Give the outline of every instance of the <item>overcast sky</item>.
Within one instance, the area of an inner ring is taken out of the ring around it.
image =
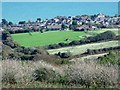
[[[119,2],[120,0],[0,0],[0,1],[5,2]]]

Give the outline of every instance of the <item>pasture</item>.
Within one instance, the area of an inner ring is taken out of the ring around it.
[[[56,49],[52,49],[47,51],[51,54],[54,54],[60,52],[69,52],[73,55],[76,55],[81,54],[87,51],[87,49],[98,49],[107,48],[120,46],[119,45],[117,40],[113,40],[115,41],[110,41],[98,43],[94,43],[77,46],[67,47]]]
[[[56,44],[60,42],[64,42],[65,43],[75,40],[79,40],[83,37],[81,36],[85,36],[86,34],[85,32],[81,32],[67,31],[49,31],[47,32],[42,33],[38,32],[34,32],[30,34],[33,34],[31,35],[28,33],[13,34],[12,35],[12,36],[14,40],[15,41],[21,45],[26,47],[39,46],[43,46],[51,44]],[[67,41],[65,40],[68,39]]]
[[[74,40],[79,40],[83,38],[88,36],[92,36],[97,34],[102,33],[106,31],[109,31],[110,30],[117,34],[118,34],[118,30],[116,29],[104,29],[100,30],[94,30],[83,32],[80,31],[76,32],[71,30],[67,31],[50,31],[42,33],[38,32],[25,33],[13,34],[12,35],[13,40],[22,46],[28,47],[39,46],[45,46],[51,44],[56,44],[62,42],[67,43]]]

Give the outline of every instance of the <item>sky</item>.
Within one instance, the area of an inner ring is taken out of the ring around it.
[[[119,2],[119,0],[0,0],[0,1],[5,2]]]
[[[1,2],[119,2],[120,0],[0,0],[0,19],[1,21],[2,15],[2,3]]]

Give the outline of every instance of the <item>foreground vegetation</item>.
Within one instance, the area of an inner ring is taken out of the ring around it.
[[[108,65],[102,65],[97,62],[93,60],[88,61],[86,60],[77,62],[77,61],[73,64],[69,65],[65,65],[59,66],[59,67],[41,60],[39,61],[25,61],[7,60],[2,60],[4,61],[0,61],[0,64],[4,67],[2,70],[2,84],[3,88],[35,88],[48,87],[53,88],[66,87],[70,87],[75,88],[73,87],[84,88],[105,88],[117,88],[118,86],[119,81],[118,80],[118,67],[115,65],[110,64]]]
[[[109,54],[108,54],[104,56],[99,58],[100,63],[103,64],[110,64],[108,63],[115,65],[119,65],[120,67],[120,51],[110,51]]]

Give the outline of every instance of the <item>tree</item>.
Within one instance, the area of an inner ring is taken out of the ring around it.
[[[70,24],[69,29],[75,30],[78,25],[77,26],[77,21],[75,20],[73,20],[71,26]]]
[[[40,30],[41,33],[43,33],[43,30]]]
[[[10,33],[7,31],[3,31],[2,34],[2,40],[7,40],[7,37],[10,37]]]
[[[2,19],[2,23],[3,25],[7,25],[8,23],[9,22],[5,19]]]
[[[63,24],[61,26],[63,30],[67,27],[65,26],[67,25]]]
[[[71,23],[69,26],[70,31],[71,30],[73,29],[73,25]]]
[[[25,24],[27,22],[23,21],[20,21],[19,24]]]
[[[11,22],[9,22],[8,25],[13,25],[13,23]]]
[[[38,20],[40,23],[41,19],[42,18],[37,18],[37,22]]]
[[[41,28],[39,28],[39,32],[43,33],[43,29]]]
[[[73,20],[72,23],[72,25],[77,25],[77,21],[75,20]]]

